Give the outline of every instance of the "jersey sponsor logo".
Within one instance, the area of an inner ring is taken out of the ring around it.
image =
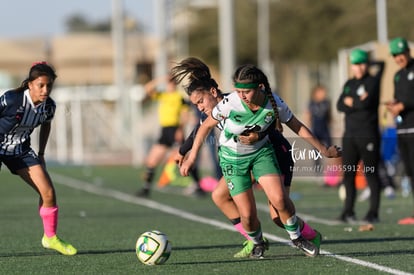
[[[240,123],[241,122],[242,122],[241,118],[243,117],[240,115],[235,115],[233,118],[235,121]]]
[[[240,135],[244,135],[245,136],[249,135],[249,133],[254,132],[258,132],[262,129],[261,128],[260,126],[255,124],[256,125],[247,125],[246,124],[245,129]]]

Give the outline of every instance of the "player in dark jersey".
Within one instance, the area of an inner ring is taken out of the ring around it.
[[[395,73],[394,80],[394,100],[387,103],[386,105],[387,109],[395,118],[397,129],[398,144],[399,150],[406,174],[411,183],[412,196],[414,196],[414,127],[414,59],[411,57],[410,50],[407,40],[400,37],[398,37],[390,41],[389,47],[396,63],[401,69]],[[399,224],[414,224],[414,210],[411,216],[399,220]]]
[[[176,77],[178,81],[182,81],[186,77],[190,78],[190,83],[186,88],[192,102],[202,112],[206,115],[210,115],[211,111],[224,96],[218,87],[216,81],[212,79],[208,68],[203,62],[195,58],[189,58],[184,60],[172,69],[172,75]],[[293,161],[289,152],[290,144],[279,132],[274,130],[274,127],[270,127],[269,131],[264,134],[262,133],[252,132],[244,136],[238,137],[246,143],[253,143],[264,138],[267,134],[271,141],[283,175],[285,188],[289,192],[292,176]],[[223,177],[212,194],[212,199],[218,207],[232,223],[235,227],[247,240],[243,249],[234,255],[236,257],[248,257],[253,249],[253,242],[249,239],[240,222],[239,212],[230,195]],[[302,221],[301,232],[303,236],[314,243],[319,249],[321,235],[307,224]],[[194,138],[198,128],[195,128],[180,149],[179,153],[176,158],[179,165],[182,163],[187,152],[191,150]],[[271,216],[274,222],[283,228],[278,214],[273,207],[270,207]],[[218,123],[218,128],[222,131],[222,124]]]
[[[33,64],[30,70],[28,78],[23,81],[20,87],[13,90],[6,91],[0,98],[0,164],[4,163],[12,173],[18,175],[39,194],[40,198],[39,203],[39,213],[43,222],[44,234],[42,238],[42,245],[44,248],[53,249],[65,255],[74,255],[78,252],[73,246],[57,237],[58,208],[55,190],[49,175],[46,169],[44,155],[51,127],[51,121],[54,116],[56,106],[53,100],[50,96],[56,76],[54,69],[45,62],[39,62]],[[40,125],[39,142],[39,151],[36,153],[31,147],[30,140],[30,136],[34,129]]]
[[[339,218],[344,222],[352,223],[356,222],[354,207],[356,196],[355,176],[360,168],[359,161],[363,160],[365,175],[371,192],[370,201],[370,206],[363,220],[365,222],[374,223],[379,221],[379,213],[381,184],[378,173],[378,166],[380,159],[380,137],[378,115],[378,110],[380,94],[380,83],[385,64],[383,61],[369,61],[368,53],[360,49],[355,49],[350,53],[351,68],[354,76],[345,82],[343,90],[337,102],[337,110],[345,113],[345,131],[343,135],[343,154],[342,158],[344,171],[343,182],[346,192],[346,196],[344,204],[344,208]],[[369,66],[377,66],[377,72],[373,75],[369,74]]]

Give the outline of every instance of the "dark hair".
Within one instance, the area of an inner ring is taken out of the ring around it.
[[[31,80],[32,81],[41,76],[48,76],[53,84],[54,80],[58,77],[57,76],[53,67],[43,60],[42,62],[37,62],[33,63],[31,68],[30,69],[28,77],[24,80],[22,82],[20,86],[16,91],[23,91],[27,89],[28,89],[28,84]]]
[[[188,82],[183,85],[187,94],[190,96],[194,91],[207,90],[211,88],[215,88],[220,97],[222,93],[218,86],[217,82],[212,78],[209,67],[203,62],[199,59],[194,57],[190,57],[183,60],[171,69],[171,76],[177,83],[181,83],[186,79]]]
[[[236,70],[233,77],[233,83],[252,84],[263,84],[265,88],[265,92],[272,105],[272,108],[275,114],[275,127],[279,132],[283,132],[283,128],[280,121],[279,114],[276,102],[273,96],[271,88],[267,77],[262,70],[251,64],[247,64],[239,67]]]

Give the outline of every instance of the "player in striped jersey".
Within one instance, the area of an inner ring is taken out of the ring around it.
[[[73,246],[57,237],[58,209],[55,190],[45,165],[44,154],[51,128],[51,121],[54,116],[56,105],[52,98],[49,97],[53,87],[54,82],[57,77],[53,68],[45,62],[37,62],[32,65],[29,72],[29,76],[22,82],[21,86],[15,89],[7,91],[0,97],[0,164],[4,163],[12,173],[18,175],[38,193],[40,197],[39,204],[39,213],[43,222],[44,234],[42,240],[42,245],[44,248],[53,249],[65,255],[74,255],[78,252]],[[34,129],[40,125],[39,140],[39,150],[37,154],[31,147],[30,136]]]

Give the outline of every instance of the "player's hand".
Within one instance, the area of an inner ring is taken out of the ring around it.
[[[195,161],[189,158],[188,158],[184,160],[179,168],[180,168],[180,174],[183,176],[189,176],[190,172],[191,169]]]
[[[347,97],[344,97],[343,101],[346,106],[351,107],[353,106],[353,98],[349,96],[345,96]]]
[[[250,132],[246,135],[241,135],[238,137],[240,142],[240,143],[244,144],[249,145],[253,144],[258,141],[259,137],[259,134],[256,132]]]
[[[178,166],[178,167],[182,167],[181,166],[184,160],[184,156],[182,155],[177,151],[174,155],[174,160]]]
[[[404,109],[404,105],[400,102],[392,101],[388,101],[390,102],[386,102],[385,104],[387,111],[388,111],[395,117],[399,115],[401,111],[405,110]]]
[[[322,151],[322,153],[325,157],[330,158],[337,158],[342,156],[342,149],[339,147],[335,145],[333,145],[329,147]]]

